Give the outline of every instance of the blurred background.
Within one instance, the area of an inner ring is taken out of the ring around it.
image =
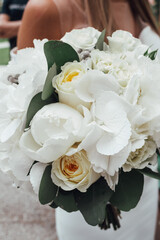
[[[10,56],[9,51],[10,53],[10,47],[9,43],[7,39],[1,39],[0,37],[0,65],[6,65],[8,63]],[[154,14],[156,18],[159,25],[160,25],[160,0],[149,0],[150,3]],[[4,0],[0,0],[0,12],[1,12],[3,1]]]

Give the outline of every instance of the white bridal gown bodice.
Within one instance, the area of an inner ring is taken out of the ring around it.
[[[145,177],[145,182],[143,194],[141,199],[136,208],[126,213],[122,211],[121,228],[115,232],[113,229],[106,230],[108,231],[101,230],[97,227],[93,227],[88,225],[83,218],[80,212],[68,213],[59,208],[56,211],[56,223],[57,233],[59,240],[117,240],[154,240],[156,224],[158,203],[158,181],[147,177]],[[62,33],[65,34],[64,29],[70,28],[70,29],[74,28],[85,27],[87,23],[84,17],[84,12],[79,8],[80,0],[68,0],[68,2],[72,2],[72,6],[68,5],[68,9],[63,9],[63,0],[54,0],[60,13]],[[158,35],[152,31],[150,27],[144,28],[139,37],[145,45],[152,46],[153,50],[160,48],[160,39]],[[70,22],[65,23],[63,20],[66,15],[64,12],[68,11],[67,16],[70,16]],[[80,18],[84,19],[83,26],[79,26],[78,21],[79,17]],[[66,26],[63,24],[67,24]]]
[[[154,240],[155,231],[156,227],[157,211],[158,205],[158,181],[145,176],[145,182],[143,194],[139,203],[136,208],[126,213],[122,211],[121,228],[116,231],[112,229],[106,230],[108,231],[101,230],[97,227],[93,227],[88,225],[83,218],[80,212],[68,213],[63,210],[59,208],[56,211],[56,222],[57,234],[60,240],[117,240]],[[150,27],[146,27],[140,34],[140,39],[146,44],[154,49],[160,48],[160,40],[159,36],[152,31]],[[160,56],[160,50],[159,53]]]

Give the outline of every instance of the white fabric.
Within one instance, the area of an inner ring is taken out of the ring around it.
[[[56,221],[57,233],[60,240],[117,240],[143,240],[141,239],[150,240],[154,240],[155,231],[156,225],[157,214],[158,200],[158,181],[147,177],[146,176],[144,189],[142,197],[137,207],[129,212],[125,213],[124,211],[122,214],[121,228],[119,230],[115,231],[112,229],[105,231],[101,230],[97,227],[93,227],[88,225],[85,221],[82,216],[79,212],[72,213],[68,213],[59,208],[56,211]],[[152,49],[160,48],[160,39],[158,35],[152,31],[150,27],[146,27],[140,34],[140,38],[142,42],[150,46],[152,45]],[[160,56],[160,50],[159,53]]]
[[[143,195],[137,207],[129,212],[122,212],[121,228],[116,231],[112,229],[106,230],[108,231],[101,230],[97,227],[93,227],[88,225],[85,221],[82,216],[79,212],[72,213],[68,213],[59,208],[56,211],[56,224],[59,240],[119,240],[143,240],[141,239],[150,240],[154,240],[155,229],[156,223],[157,210],[158,188],[158,181],[147,178],[145,180],[145,186],[144,190]]]

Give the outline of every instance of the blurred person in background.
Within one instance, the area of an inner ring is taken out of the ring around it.
[[[25,11],[22,25],[20,29],[18,40],[18,47],[23,48],[33,46],[33,38],[41,39],[45,38],[52,39],[60,39],[66,32],[70,31],[74,28],[79,28],[88,26],[92,26],[100,30],[107,29],[107,35],[111,35],[112,32],[118,29],[125,30],[131,32],[135,37],[139,37],[143,31],[149,25],[153,35],[154,32],[159,33],[157,25],[149,4],[147,0],[140,0],[136,1],[130,0],[75,0],[30,0]],[[98,9],[96,8],[98,3]]]
[[[20,26],[23,13],[28,0],[5,0],[3,1],[2,10],[0,16],[0,38],[8,38],[9,40],[11,49],[15,47],[16,45],[18,31]]]

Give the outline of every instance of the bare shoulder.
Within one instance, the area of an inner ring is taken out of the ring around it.
[[[25,47],[29,47],[33,45],[33,39],[41,39],[45,38],[52,39],[58,39],[61,37],[59,13],[57,8],[56,5],[53,0],[30,0],[26,7],[23,17],[22,22],[18,36],[18,48],[20,49]]]
[[[30,0],[27,5],[25,10],[26,14],[30,14],[29,15],[33,13],[34,14],[45,14],[43,15],[48,14],[46,15],[50,14],[54,15],[56,17],[57,14],[58,16],[58,11],[56,5],[53,0]]]

